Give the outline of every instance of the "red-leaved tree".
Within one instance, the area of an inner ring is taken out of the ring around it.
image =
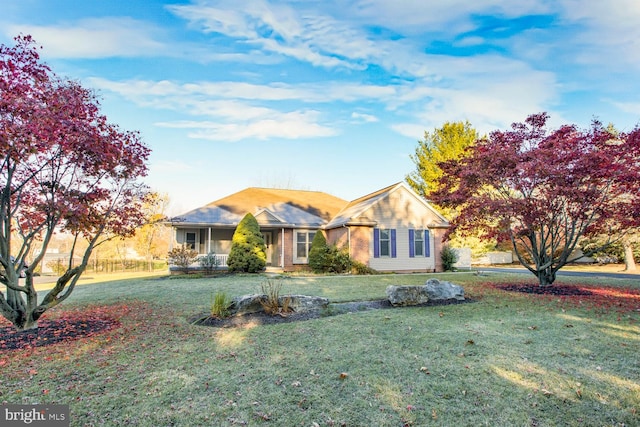
[[[0,281],[7,290],[0,292],[0,312],[19,330],[36,328],[42,314],[69,297],[86,266],[94,248],[109,238],[129,235],[145,220],[141,208],[148,191],[137,179],[146,175],[149,152],[137,133],[121,131],[100,114],[98,102],[94,94],[76,82],[58,78],[41,60],[31,36],[19,36],[14,47],[0,46]],[[51,290],[39,302],[33,279],[34,270],[44,257],[48,245],[55,232],[71,233],[77,243],[81,238],[87,241],[86,249],[78,254],[74,242],[68,265]],[[76,255],[82,260],[78,263],[72,263]]]
[[[548,115],[543,113],[529,116],[525,122],[513,124],[510,131],[495,131],[487,138],[479,140],[462,159],[441,164],[444,175],[441,182],[442,188],[431,197],[436,204],[461,207],[460,215],[452,222],[452,232],[480,231],[484,236],[510,242],[520,262],[538,278],[541,286],[551,285],[555,281],[557,271],[566,264],[575,261],[573,254],[581,238],[592,236],[607,236],[600,246],[591,248],[585,255],[589,256],[621,238],[640,224],[640,128],[628,133],[613,135],[596,120],[588,130],[581,130],[572,125],[566,125],[554,130],[547,128]]]

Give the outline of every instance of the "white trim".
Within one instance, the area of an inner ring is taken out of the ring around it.
[[[311,229],[293,229],[293,264],[308,264],[308,253],[310,249],[313,237],[309,238],[311,233],[315,234],[321,230]],[[306,236],[305,242],[307,252],[305,257],[298,257],[298,235],[302,234]]]

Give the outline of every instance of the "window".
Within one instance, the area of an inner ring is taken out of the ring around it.
[[[308,254],[310,250],[313,239],[315,235],[315,231],[295,231],[295,248],[296,252],[294,255],[295,261],[299,263],[308,263]]]
[[[382,229],[374,228],[374,258],[387,257],[396,258],[396,229]]]
[[[381,229],[380,232],[380,239],[379,243],[380,251],[380,256],[383,257],[389,257],[390,255],[390,231]]]
[[[196,233],[194,232],[186,232],[185,235],[185,242],[188,248],[193,249],[197,248],[196,247]]]
[[[416,257],[430,257],[429,231],[420,229],[409,229],[409,255],[411,258]]]
[[[424,256],[424,230],[415,230],[414,239],[414,252],[415,256]]]

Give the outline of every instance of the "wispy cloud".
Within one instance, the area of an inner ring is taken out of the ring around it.
[[[326,137],[337,135],[336,130],[318,123],[319,113],[315,111],[299,111],[287,113],[272,112],[268,117],[240,122],[188,121],[160,122],[156,123],[157,126],[171,128],[187,129],[189,137],[197,139],[234,142],[246,139],[252,139],[265,140],[274,138],[295,139]]]
[[[43,26],[14,24],[3,26],[3,32],[6,37],[13,37],[20,33],[32,35],[36,41],[41,43],[46,57],[57,58],[97,58],[127,56],[146,56],[157,55],[164,47],[163,43],[155,39],[153,34],[159,31],[156,28],[145,22],[127,18],[84,19],[70,24],[50,26]]]
[[[351,117],[355,123],[372,123],[377,122],[379,121],[378,117],[374,116],[374,115],[356,112],[352,112]]]

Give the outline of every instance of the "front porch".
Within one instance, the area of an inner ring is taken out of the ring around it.
[[[217,269],[226,269],[228,256],[231,249],[233,234],[236,228],[220,228],[208,227],[206,228],[192,228],[176,229],[176,243],[180,245],[185,244],[192,249],[197,250],[199,258],[211,254],[215,256]],[[261,230],[265,244],[267,257],[266,262],[267,267],[283,268],[284,253],[282,249],[282,236],[286,231],[283,229],[268,229],[266,228]],[[202,267],[200,262],[196,261],[189,268],[201,269]]]
[[[300,271],[308,269],[308,254],[314,236],[317,230],[308,228],[278,228],[261,224],[261,232],[265,242],[266,252],[266,267],[275,271]],[[180,245],[185,244],[198,252],[200,258],[212,253],[216,257],[218,269],[227,269],[227,261],[231,246],[235,227],[173,227],[177,230],[174,244]],[[196,261],[190,266],[189,271],[205,270],[200,262]],[[172,266],[169,271],[179,271],[178,267]]]

